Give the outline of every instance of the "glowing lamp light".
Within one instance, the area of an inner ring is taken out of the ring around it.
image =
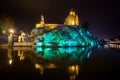
[[[14,30],[12,29],[9,30],[10,33],[14,33]]]
[[[10,59],[9,62],[10,66],[12,63],[12,59]]]
[[[5,29],[3,32],[4,33],[6,33]]]
[[[36,63],[35,66],[36,69],[40,69],[42,66]]]

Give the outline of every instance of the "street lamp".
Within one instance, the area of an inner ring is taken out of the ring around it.
[[[15,30],[11,29],[8,31],[12,34],[15,32],[13,31]]]
[[[15,30],[11,29],[9,31],[10,35],[8,37],[8,42],[9,46],[12,46],[12,39],[14,31]]]

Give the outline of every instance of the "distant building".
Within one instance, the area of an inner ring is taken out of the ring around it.
[[[25,42],[25,34],[22,30],[21,33],[22,34],[18,36],[18,42]]]

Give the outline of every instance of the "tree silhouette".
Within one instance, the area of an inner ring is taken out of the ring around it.
[[[86,32],[89,28],[89,26],[88,21],[84,21],[84,23],[82,25],[85,29]]]
[[[7,33],[9,29],[14,29],[15,28],[15,24],[13,18],[12,18],[9,16],[4,16],[0,17],[0,33],[3,33],[3,30],[6,34]]]

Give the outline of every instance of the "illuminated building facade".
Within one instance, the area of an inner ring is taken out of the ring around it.
[[[72,9],[69,14],[65,20],[64,24],[46,24],[44,21],[44,17],[42,14],[41,19],[41,20],[39,24],[36,24],[36,27],[31,31],[31,35],[29,36],[33,37],[35,42],[36,46],[90,46],[88,45],[95,46],[97,44],[96,40],[95,40],[88,30],[89,29],[87,29],[82,25],[79,24],[79,21],[78,16]]]
[[[47,30],[56,28],[59,24],[46,24],[44,20],[44,16],[42,14],[41,17],[40,23],[38,23],[36,24],[36,28],[46,28]]]
[[[18,36],[18,42],[24,42],[25,40],[25,33],[22,31],[21,30],[21,35]]]
[[[79,21],[78,16],[72,9],[69,13],[69,14],[65,20],[64,25],[66,25],[73,26],[71,25],[75,26],[73,25],[79,25]],[[53,29],[57,27],[58,26],[63,26],[63,24],[46,24],[44,20],[44,16],[42,14],[41,17],[40,23],[38,23],[36,24],[36,28],[42,28],[43,27],[49,29]]]
[[[76,15],[76,14],[72,9],[69,13],[68,17],[65,19],[64,25],[79,25],[79,22],[78,15]]]

